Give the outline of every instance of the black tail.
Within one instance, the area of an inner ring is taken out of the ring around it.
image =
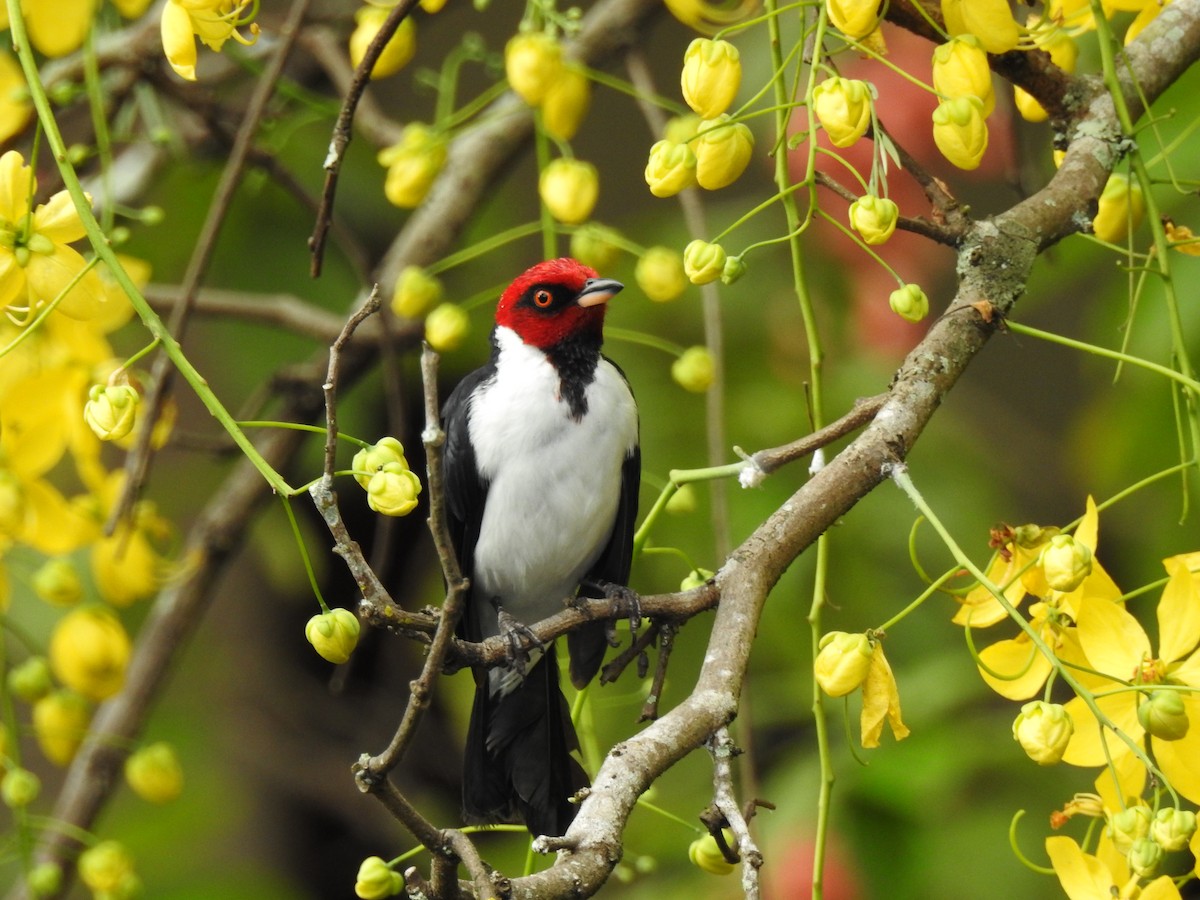
[[[463,786],[463,808],[468,820],[490,822],[523,821],[533,835],[564,835],[578,808],[568,799],[589,783],[586,774],[569,752],[579,747],[567,704],[558,686],[559,670],[552,646],[525,675],[522,684],[506,696],[489,696],[487,671],[476,672],[476,690],[465,751]]]

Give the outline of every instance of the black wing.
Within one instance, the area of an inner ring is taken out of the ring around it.
[[[480,476],[469,434],[469,416],[472,396],[476,389],[495,376],[495,366],[490,364],[469,374],[459,383],[442,408],[442,426],[446,436],[443,452],[443,469],[446,512],[451,539],[463,576],[474,578],[474,551],[479,535],[488,488],[487,482]],[[467,640],[478,641],[482,638],[476,616],[472,615],[474,604],[468,602],[460,628],[462,634]]]

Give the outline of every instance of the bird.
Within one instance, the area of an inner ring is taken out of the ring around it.
[[[628,588],[640,479],[639,417],[633,393],[622,370],[601,353],[606,305],[624,286],[569,257],[534,264],[503,291],[497,304],[489,362],[462,379],[443,405],[445,507],[451,540],[469,589],[458,631],[469,642],[503,634],[511,640],[509,666],[473,668],[475,690],[464,753],[462,800],[464,817],[470,822],[523,822],[533,835],[562,836],[579,808],[570,799],[589,783],[585,771],[571,753],[579,745],[560,684],[554,645],[540,646],[526,627],[554,614],[577,595],[637,598]],[[603,621],[595,621],[567,634],[570,679],[578,689],[587,685],[599,670],[608,642]]]

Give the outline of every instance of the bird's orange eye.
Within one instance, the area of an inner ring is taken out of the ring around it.
[[[535,305],[540,308],[547,308],[552,302],[553,298],[550,292],[544,289],[539,289],[534,293],[533,298]]]

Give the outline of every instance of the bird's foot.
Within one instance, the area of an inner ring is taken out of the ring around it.
[[[620,616],[628,618],[631,635],[635,636],[640,628],[642,619],[640,595],[629,587],[606,581],[589,582],[586,586],[600,592],[604,598],[612,602]],[[620,644],[616,636],[615,620],[610,619],[606,624],[606,638],[610,646],[615,647]]]
[[[505,639],[507,646],[508,667],[522,676],[532,662],[539,658],[545,650],[545,645],[530,628],[516,619],[497,604],[497,617],[501,636]]]

